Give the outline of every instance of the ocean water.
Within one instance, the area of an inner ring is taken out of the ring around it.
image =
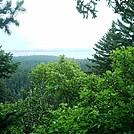
[[[94,53],[93,49],[89,49],[90,48],[86,49],[62,49],[46,50],[10,50],[6,51],[9,52],[13,53],[13,56],[23,56],[38,55],[43,55],[56,56],[63,55],[63,53],[66,57],[71,58],[80,59],[93,58],[92,55]]]

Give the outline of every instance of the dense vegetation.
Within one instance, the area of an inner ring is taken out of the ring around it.
[[[25,12],[26,10],[22,6],[24,2],[23,0],[21,1],[16,2],[16,4],[14,8],[12,2],[13,1],[6,1],[0,0],[0,29],[5,30],[3,31],[9,35],[11,34],[11,32],[9,27],[11,24],[15,24],[13,25],[19,26],[19,22],[16,18],[17,14],[21,12]],[[5,53],[4,50],[3,51],[0,45],[0,90],[1,88],[0,97],[0,102],[2,102],[6,100],[7,100],[7,96],[10,96],[5,89],[5,85],[3,81],[4,78],[6,78],[10,77],[11,74],[15,72],[18,66],[18,63],[14,63],[13,58],[12,60],[13,56],[11,53]]]
[[[134,52],[134,47],[126,47],[128,48],[121,47],[120,49],[116,49],[111,55],[113,71],[106,71],[102,78],[93,74],[87,75],[89,74],[84,73],[75,61],[70,59],[67,59],[62,55],[57,63],[53,61],[48,63],[49,64],[41,63],[32,69],[30,75],[32,86],[30,90],[23,89],[23,94],[27,96],[14,103],[5,103],[0,105],[1,113],[1,118],[2,122],[1,127],[1,132],[6,133],[61,133],[134,133],[133,123],[134,125],[134,109],[133,111],[134,103],[134,58],[133,60]],[[7,124],[7,127],[5,124],[3,128],[3,123]]]
[[[4,50],[0,49],[0,88],[1,92],[0,97],[0,133],[3,134],[54,134],[70,134],[74,133],[79,134],[87,134],[91,133],[100,134],[115,134],[113,133],[122,134],[130,134],[134,133],[134,57],[134,36],[134,29],[133,21],[133,15],[134,7],[133,0],[124,1],[112,0],[114,1],[108,0],[109,4],[116,12],[120,14],[122,18],[122,22],[118,21],[116,25],[113,23],[112,27],[104,37],[96,45],[96,52],[94,61],[96,61],[92,69],[94,70],[86,70],[89,69],[82,66],[85,64],[91,65],[91,60],[88,64],[86,60],[77,60],[65,58],[65,56],[55,57],[51,57],[51,62],[48,56],[43,56],[19,57],[13,58],[11,53],[5,53]],[[6,33],[10,34],[8,26],[11,23],[19,24],[14,19],[16,11],[26,11],[22,7],[23,1],[20,2],[16,3],[16,7],[12,9],[11,2],[6,3],[1,10],[0,14],[4,14],[8,13],[10,21],[6,21],[6,19],[1,17],[0,22],[2,26],[0,28],[5,30]],[[92,1],[86,5],[82,0],[77,0],[77,8],[79,12],[84,14],[88,12],[90,4],[96,5],[96,2]],[[94,15],[96,15],[95,9],[90,8],[90,12]],[[12,73],[16,70],[15,74]],[[1,0],[0,5],[3,1]],[[18,70],[17,68],[20,63]],[[127,25],[123,24],[127,23]]]
[[[34,56],[27,56],[13,57],[13,62],[14,60],[15,64],[18,63],[19,63],[19,66],[15,73],[14,72],[11,76],[10,74],[10,78],[7,78],[3,80],[3,88],[5,92],[6,90],[6,94],[10,94],[3,100],[7,99],[5,100],[15,101],[21,98],[23,98],[26,96],[20,91],[24,89],[28,91],[31,87],[31,85],[29,75],[31,71],[32,68],[35,67],[41,63],[43,63],[48,64],[48,63],[53,61],[54,62],[58,62],[59,58],[60,57],[54,56],[36,55],[37,56],[32,55]],[[80,67],[85,73],[87,73],[89,72],[89,68],[85,65],[88,64],[92,64],[86,59],[74,59]]]

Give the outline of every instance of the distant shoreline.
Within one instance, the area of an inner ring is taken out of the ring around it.
[[[63,51],[68,52],[66,51],[70,52],[74,52],[73,51],[77,52],[88,51],[88,52],[94,50],[90,48],[61,48],[59,49],[35,49],[31,50],[33,49],[25,50],[4,50],[7,52],[65,52]]]
[[[32,50],[6,50],[4,51],[13,53],[13,56],[23,56],[38,55],[49,55],[56,56],[63,55],[63,53],[66,57],[73,58],[83,59],[88,58],[92,58],[93,50],[94,49],[86,48],[72,48],[74,49],[70,48],[66,48],[68,49],[62,48],[64,49],[52,49],[46,50],[42,49]]]

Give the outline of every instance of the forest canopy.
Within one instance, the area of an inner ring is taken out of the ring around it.
[[[19,67],[15,76],[11,75],[12,79],[6,78],[8,74],[12,74],[18,67],[18,63],[14,62],[13,58],[11,53],[6,53],[2,50],[0,50],[0,71],[1,75],[0,80],[0,133],[5,134],[40,134],[44,133],[51,134],[69,134],[67,133],[86,134],[92,133],[101,134],[115,134],[113,133],[122,134],[134,134],[134,57],[134,27],[133,22],[134,4],[134,0],[123,0],[121,1],[115,0],[106,1],[111,8],[113,8],[114,12],[120,14],[123,20],[117,22],[113,22],[111,29],[106,34],[96,45],[94,59],[90,63],[95,62],[91,68],[90,73],[84,72],[76,62],[74,59],[68,59],[63,55],[56,61],[52,61],[47,63],[43,62],[35,63],[34,66],[27,66],[27,68]],[[21,11],[24,12],[25,10],[22,6],[24,1],[17,2],[16,7],[12,8],[12,2],[7,0],[0,10],[0,28],[10,35],[9,25],[13,23],[18,26],[18,21],[14,18],[17,12]],[[99,2],[99,0],[90,0],[87,3],[81,0],[77,0],[77,10],[87,18],[90,11],[94,19],[96,16],[96,6]],[[1,14],[9,16],[5,19]],[[3,0],[0,0],[0,5],[3,4]],[[28,64],[25,60],[25,65]]]

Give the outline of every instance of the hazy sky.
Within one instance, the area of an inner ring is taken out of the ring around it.
[[[96,42],[104,35],[111,26],[112,20],[116,19],[115,15],[112,11],[112,10],[107,7],[106,0],[101,0],[98,5],[98,17],[95,19],[91,19],[90,15],[88,19],[83,19],[83,18],[82,14],[79,14],[76,9],[76,1],[72,0],[25,0],[25,2],[24,6],[27,10],[27,12],[18,16],[19,22],[20,20],[20,26],[18,27],[11,26],[12,35],[10,36],[6,35],[1,29],[0,34],[1,34],[0,41],[0,45],[2,45],[2,48],[5,49],[11,50],[15,49],[37,49],[70,48],[89,48],[93,47]]]

